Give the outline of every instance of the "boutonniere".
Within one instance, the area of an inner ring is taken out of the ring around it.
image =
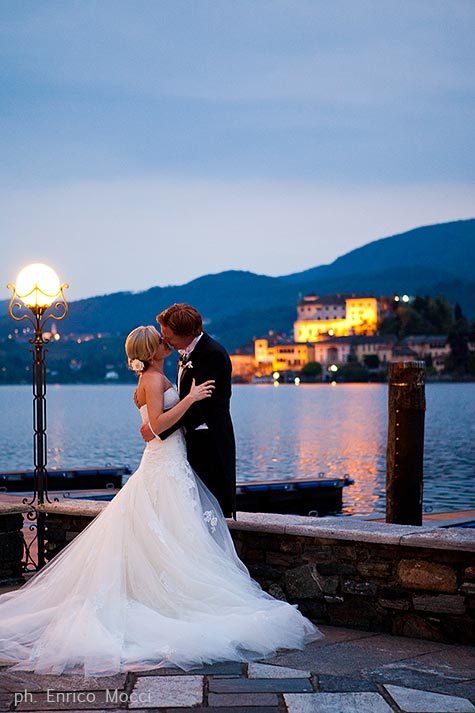
[[[182,369],[191,368],[193,368],[193,364],[188,355],[184,354],[182,354],[178,362],[178,367]]]

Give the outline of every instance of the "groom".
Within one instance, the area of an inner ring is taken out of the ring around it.
[[[231,361],[225,349],[202,330],[202,317],[195,308],[186,304],[174,304],[156,317],[165,341],[180,353],[177,376],[177,383],[180,399],[187,395],[190,390],[193,378],[197,384],[212,379],[216,382],[212,397],[193,404],[177,424],[159,435],[163,440],[181,426],[185,427],[188,462],[217,499],[226,517],[235,516],[236,502],[236,484],[235,441],[230,412],[231,382]],[[146,423],[140,430],[145,441],[153,440],[154,436]]]

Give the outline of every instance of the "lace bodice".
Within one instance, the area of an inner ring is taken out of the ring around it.
[[[172,408],[175,404],[179,402],[179,395],[174,387],[169,387],[164,393],[164,408],[168,409]],[[142,419],[144,423],[149,421],[148,410],[146,404],[140,407],[140,412]]]

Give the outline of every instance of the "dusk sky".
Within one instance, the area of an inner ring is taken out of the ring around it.
[[[141,291],[155,285],[182,284],[200,275],[238,268],[268,275],[282,275],[330,262],[355,247],[417,226],[475,217],[474,162],[475,0],[169,0],[0,0],[1,143],[0,178],[1,300],[10,296],[5,286],[27,263],[41,261],[54,266],[62,280],[69,282],[68,300],[123,290]]]

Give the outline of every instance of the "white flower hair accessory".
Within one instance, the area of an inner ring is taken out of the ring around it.
[[[138,359],[133,359],[130,363],[130,367],[134,372],[138,373],[142,373],[144,370],[145,366],[144,362]]]

